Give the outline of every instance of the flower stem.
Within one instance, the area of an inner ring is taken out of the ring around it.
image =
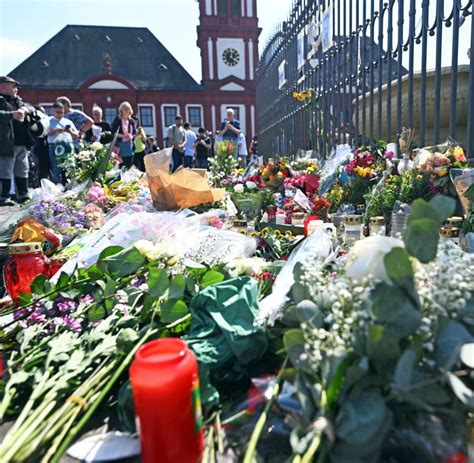
[[[159,330],[153,329],[155,330],[149,330],[130,352],[121,364],[117,369],[109,382],[102,391],[98,397],[81,419],[76,426],[71,429],[68,435],[54,455],[51,460],[51,463],[58,463],[61,457],[83,427],[88,421],[102,402],[121,375],[131,362],[137,350],[144,344],[147,339]]]
[[[282,382],[282,373],[285,369],[288,360],[288,356],[284,362],[277,377],[276,383],[273,387],[272,394],[265,407],[254,429],[248,446],[244,458],[243,463],[253,463],[258,442],[258,441],[263,430],[269,413],[273,405],[279,394]]]

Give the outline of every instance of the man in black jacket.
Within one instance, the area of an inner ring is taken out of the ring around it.
[[[28,194],[28,184],[29,166],[27,148],[31,146],[31,140],[25,118],[28,111],[24,103],[18,96],[18,82],[8,76],[0,76],[0,186],[0,206],[7,206],[15,204],[9,199],[9,193],[11,186],[11,179],[14,175],[17,196],[17,200],[21,203],[29,199]]]

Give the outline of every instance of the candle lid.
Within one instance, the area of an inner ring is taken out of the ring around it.
[[[452,226],[459,227],[462,223],[464,221],[463,217],[457,216],[453,216],[449,218],[448,218],[446,222],[447,227],[448,226]]]
[[[345,216],[344,220],[346,224],[362,224],[363,220],[363,217],[360,215],[349,215]]]
[[[385,218],[382,216],[375,216],[370,219],[370,224],[375,225],[381,225],[385,223]]]
[[[9,252],[9,254],[15,255],[42,252],[42,246],[40,242],[32,242],[28,243],[18,243],[10,244],[8,248]]]
[[[450,227],[446,226],[441,228],[440,233],[443,237],[454,238],[459,237],[459,235],[460,229],[456,227]]]

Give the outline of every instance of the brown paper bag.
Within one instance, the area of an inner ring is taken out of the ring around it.
[[[185,169],[177,171],[171,175],[169,172],[169,164],[172,148],[168,148],[155,153],[147,155],[144,159],[148,182],[153,201],[154,207],[159,210],[171,210],[194,207],[199,205],[222,200],[225,193],[225,189],[211,189],[208,184],[207,179],[207,171],[204,169]]]

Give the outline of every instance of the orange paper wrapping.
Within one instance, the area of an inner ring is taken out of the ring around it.
[[[222,200],[225,193],[225,189],[211,189],[208,184],[207,179],[207,171],[203,169],[185,169],[177,171],[173,174],[169,174],[169,162],[172,150],[170,147],[161,151],[145,156],[145,164],[148,182],[153,201],[154,207],[159,210],[174,210],[182,208],[189,208],[204,204]]]

